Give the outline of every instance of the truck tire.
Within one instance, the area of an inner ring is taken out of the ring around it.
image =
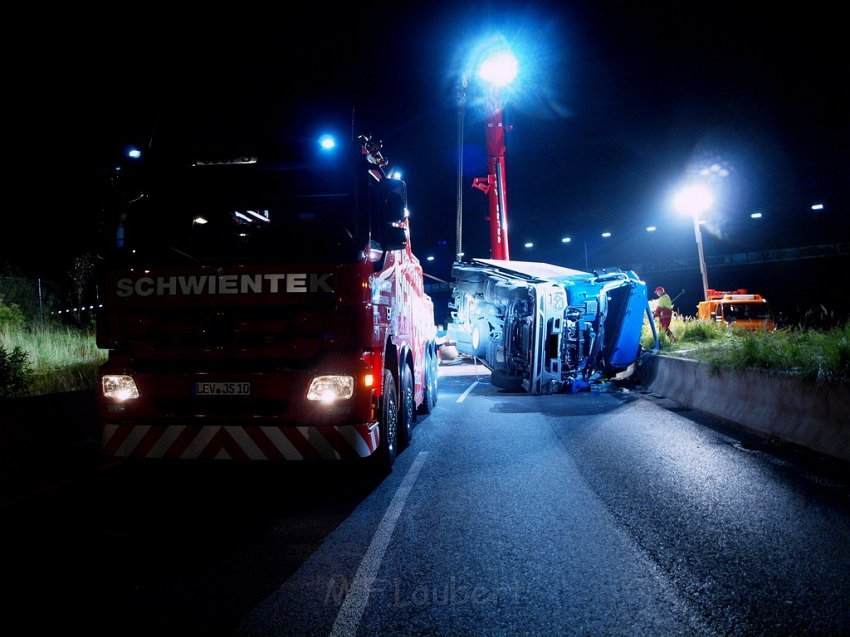
[[[398,449],[401,450],[409,446],[413,439],[415,419],[415,399],[413,377],[410,369],[407,364],[403,364],[400,373],[400,385],[398,419]]]
[[[479,318],[474,324],[472,333],[471,350],[473,355],[481,359],[486,359],[490,338],[490,325],[487,319],[483,318]]]
[[[431,364],[431,382],[429,385],[429,414],[437,404],[439,395],[439,357],[436,343],[432,343],[431,350],[431,356],[430,360]]]
[[[426,352],[424,374],[423,401],[419,408],[419,413],[426,414],[430,414],[437,403],[439,364],[435,344],[429,343],[426,347]]]
[[[379,447],[371,457],[376,472],[383,474],[389,474],[397,456],[398,446],[398,402],[395,379],[390,371],[385,369],[383,373],[383,393],[380,400]]]

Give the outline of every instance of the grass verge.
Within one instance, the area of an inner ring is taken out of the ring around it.
[[[26,379],[26,386],[16,395],[39,395],[95,388],[97,381],[97,368],[106,360],[107,352],[97,348],[94,335],[90,332],[63,326],[34,328],[0,328],[0,349],[10,352],[19,351],[25,355],[20,364],[25,368],[20,370]]]
[[[814,382],[850,384],[850,322],[830,329],[785,328],[772,331],[745,331],[719,324],[687,317],[675,317],[670,327],[677,340],[673,342],[664,335],[659,336],[660,348],[666,354],[683,356],[706,362],[714,369],[757,369],[795,375]],[[641,340],[642,347],[647,351],[655,348],[649,322],[646,320]]]

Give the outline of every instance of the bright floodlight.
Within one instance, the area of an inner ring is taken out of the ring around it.
[[[673,204],[676,210],[683,214],[691,216],[698,216],[712,207],[714,198],[710,190],[706,187],[700,184],[696,184],[682,188],[674,197]]]
[[[319,143],[322,149],[326,150],[330,150],[334,148],[336,144],[335,139],[330,135],[324,135],[320,138]]]
[[[518,61],[510,51],[500,51],[489,56],[481,63],[478,69],[478,75],[481,79],[498,87],[503,87],[509,85],[517,77],[518,71]]]
[[[135,148],[130,148],[127,152],[128,157],[133,159],[137,159],[141,157],[141,151]]]

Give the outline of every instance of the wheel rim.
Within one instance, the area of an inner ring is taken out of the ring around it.
[[[387,442],[387,446],[388,450],[391,454],[395,451],[397,435],[397,429],[398,411],[396,407],[396,401],[392,392],[386,398],[388,407],[386,416]]]
[[[402,408],[403,412],[405,436],[409,437],[412,428],[415,406],[415,401],[410,373],[407,370],[403,375]]]
[[[383,394],[383,406],[381,434],[385,434],[386,440],[380,443],[384,450],[386,457],[385,459],[388,464],[392,464],[396,454],[398,429],[398,402],[395,378],[389,370],[384,370]]]

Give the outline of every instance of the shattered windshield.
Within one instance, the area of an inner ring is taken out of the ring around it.
[[[199,163],[181,169],[158,172],[148,179],[127,207],[126,217],[118,236],[117,247],[129,255],[158,263],[214,262],[219,263],[293,262],[314,263],[325,261],[348,262],[358,259],[368,239],[365,220],[360,218],[355,180],[351,172],[324,167],[320,170],[296,166],[264,166],[246,160],[240,163],[205,164]]]

